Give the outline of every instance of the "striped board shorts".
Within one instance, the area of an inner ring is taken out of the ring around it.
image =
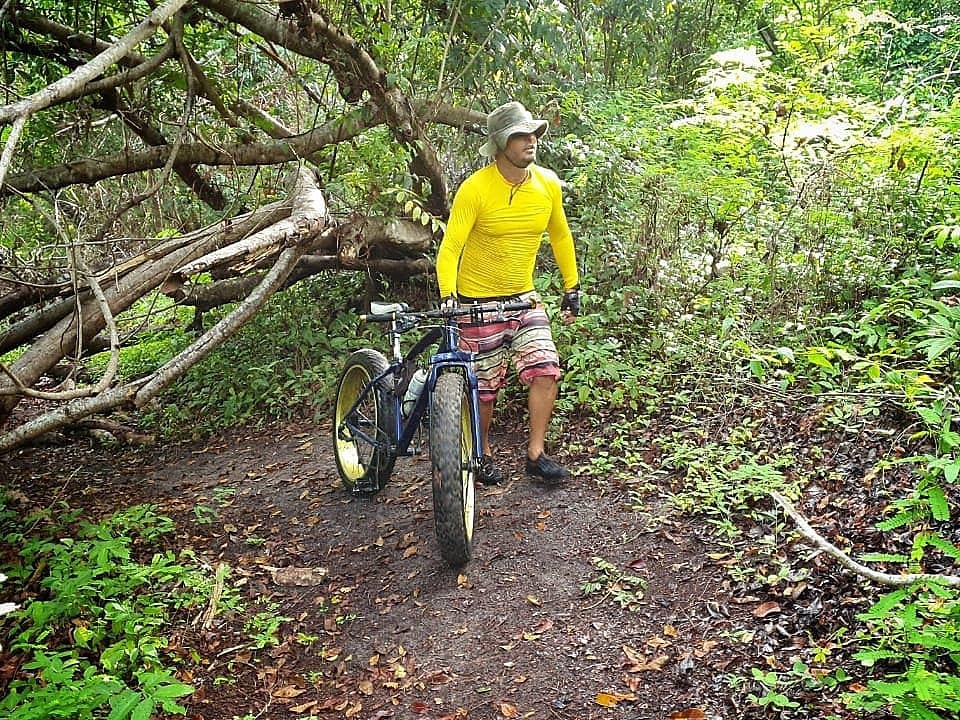
[[[509,364],[512,360],[522,383],[527,386],[537,376],[548,376],[559,380],[561,376],[558,353],[552,337],[549,319],[538,295],[529,292],[519,298],[535,297],[537,301],[536,307],[526,310],[504,312],[502,321],[494,321],[495,315],[490,313],[491,321],[477,324],[466,321],[460,321],[460,348],[475,353],[475,370],[477,374],[480,400],[486,403],[495,400],[500,389],[506,385]]]

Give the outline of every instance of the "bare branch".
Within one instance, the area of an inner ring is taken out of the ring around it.
[[[315,177],[305,168],[301,167],[293,182],[295,189],[293,194],[294,210],[289,221],[280,222],[272,229],[282,243],[288,245],[281,253],[272,269],[266,274],[255,290],[228,315],[150,378],[149,382],[139,389],[134,400],[139,408],[183,375],[187,370],[205,357],[247,322],[284,282],[306,249],[305,238],[310,237],[327,222],[327,208],[325,200],[316,183]]]
[[[355,137],[365,130],[383,123],[373,106],[364,106],[306,133],[268,143],[239,143],[223,145],[217,148],[204,143],[182,144],[177,155],[177,165],[245,166],[279,164],[308,157],[321,148]],[[33,193],[55,189],[75,184],[92,184],[107,178],[160,168],[166,163],[173,149],[168,144],[145,150],[139,153],[125,153],[109,157],[78,161],[10,177],[0,189],[0,197],[16,192]]]
[[[876,571],[854,560],[815,531],[786,498],[776,491],[771,491],[771,496],[794,522],[802,535],[816,546],[838,561],[842,566],[860,576],[882,585],[891,586],[906,586],[921,582],[935,583],[949,587],[960,587],[960,576],[918,573],[900,574],[889,574]]]
[[[282,251],[276,263],[253,292],[232,312],[192,345],[148,378],[112,388],[91,397],[73,399],[56,409],[0,435],[0,454],[54,429],[73,423],[85,417],[131,403],[141,406],[178,379],[191,367],[205,357],[246,323],[284,282],[305,250],[306,240],[314,236],[323,225],[327,216],[326,202],[316,185],[315,179],[307,169],[301,167],[295,183],[296,194],[292,199],[295,207],[296,221],[292,226],[285,225],[278,229],[288,247]]]

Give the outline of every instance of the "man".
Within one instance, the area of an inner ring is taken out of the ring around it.
[[[561,184],[556,174],[535,164],[538,141],[548,129],[546,120],[535,119],[519,102],[509,102],[490,112],[487,122],[488,138],[480,153],[493,161],[467,178],[457,191],[437,258],[436,266],[441,303],[451,305],[518,298],[536,299],[536,308],[507,314],[505,321],[482,324],[461,323],[461,346],[476,353],[479,385],[483,459],[476,478],[483,484],[498,484],[504,477],[494,462],[488,438],[497,393],[505,384],[510,359],[523,382],[528,388],[529,431],[526,472],[551,486],[560,483],[571,474],[545,452],[545,440],[561,374],[558,355],[546,313],[534,288],[533,273],[543,234],[547,232],[565,289],[560,308],[567,323],[580,311],[579,281],[573,240],[562,205]]]

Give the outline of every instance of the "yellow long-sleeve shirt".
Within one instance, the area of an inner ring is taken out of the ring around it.
[[[436,267],[440,298],[455,294],[471,297],[493,297],[510,296],[534,290],[533,271],[544,232],[548,233],[552,249],[566,289],[574,288],[579,282],[573,240],[562,205],[561,185],[556,173],[531,164],[529,178],[519,185],[512,185],[501,174],[494,163],[472,174],[463,182],[455,195],[445,233],[438,251]]]

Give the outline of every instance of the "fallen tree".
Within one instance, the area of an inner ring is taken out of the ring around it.
[[[366,48],[314,1],[277,6],[222,0],[166,0],[142,18],[128,18],[128,33],[112,38],[96,21],[81,28],[83,13],[56,15],[14,0],[0,9],[0,29],[6,53],[25,69],[60,67],[64,73],[44,87],[1,107],[0,201],[20,212],[27,206],[52,238],[22,257],[15,245],[0,258],[0,355],[16,351],[0,368],[0,453],[42,433],[118,407],[140,407],[238,329],[275,292],[311,275],[335,268],[402,279],[431,272],[437,224],[446,215],[449,198],[444,170],[426,130],[433,126],[476,132],[485,122],[483,113],[438,101],[410,97]],[[232,302],[240,305],[173,362],[131,384],[115,377],[119,338],[114,318],[157,290],[201,312]],[[321,188],[340,147],[384,129],[408,159],[409,197],[419,198],[413,217],[332,211]],[[325,115],[305,129],[225,86],[225,78],[197,56],[203,52],[198,27],[247,40]],[[220,215],[217,220],[158,239],[125,235],[120,228],[138,225],[133,210],[186,192]],[[286,199],[247,209],[247,197],[224,189],[224,181],[242,170],[283,166],[291,179]],[[35,151],[34,139],[52,137],[48,129],[31,133],[34,124],[59,123],[58,133],[88,139],[93,128],[110,132],[103,151],[80,151],[73,157]],[[93,348],[112,351],[107,372],[97,380],[70,388],[40,389],[37,384],[71,366]],[[302,82],[297,62],[310,62],[329,73],[335,92]],[[152,88],[180,92],[180,121],[170,121],[170,102],[143,100]],[[19,403],[30,396],[50,407],[39,417],[11,422]],[[95,216],[84,197],[102,201],[104,210]],[[198,283],[195,278],[210,275],[214,281]]]
[[[94,414],[124,406],[141,407],[239,330],[283,284],[310,242],[326,229],[328,216],[326,203],[311,173],[303,168],[294,178],[290,200],[291,212],[289,217],[263,230],[281,249],[272,267],[238,306],[182,352],[147,377],[108,388],[110,377],[105,374],[106,383],[99,383],[85,390],[65,393],[44,393],[43,398],[50,400],[66,400],[65,404],[0,435],[0,453],[43,434]],[[64,319],[65,327],[54,329],[45,342],[32,345],[29,360],[4,369],[6,380],[0,380],[0,393],[5,394],[3,407],[9,413],[20,397],[31,394],[22,377],[26,369],[35,374],[52,357],[63,356],[62,343],[70,341],[78,332],[76,316]],[[89,331],[111,320],[111,314],[129,305],[132,300],[140,297],[139,289],[152,282],[152,288],[164,272],[160,270],[139,283],[126,283],[127,290],[114,292],[112,298],[102,295],[100,305],[86,308],[86,322],[80,324]],[[197,253],[211,241],[208,237],[205,242],[198,241],[172,256],[177,260]]]

